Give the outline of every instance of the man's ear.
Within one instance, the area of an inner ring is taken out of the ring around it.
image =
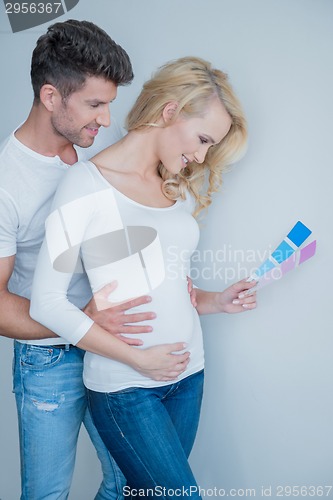
[[[173,119],[176,112],[179,106],[177,101],[170,101],[170,102],[166,104],[163,110],[162,115],[165,124],[169,124],[172,119]]]
[[[45,107],[48,111],[52,112],[54,109],[55,104],[57,100],[61,99],[59,92],[53,85],[49,84],[45,84],[41,87],[40,94],[40,101]]]

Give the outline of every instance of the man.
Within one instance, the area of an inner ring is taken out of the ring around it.
[[[92,23],[71,20],[50,26],[47,33],[39,38],[32,57],[31,76],[34,93],[34,102],[27,120],[1,145],[0,153],[0,334],[15,340],[14,389],[18,412],[22,486],[22,500],[62,500],[68,497],[74,465],[77,440],[80,427],[83,420],[102,463],[104,479],[96,498],[100,500],[122,497],[123,476],[101,442],[86,410],[86,397],[82,379],[82,350],[67,344],[53,333],[31,319],[29,313],[31,286],[35,264],[44,233],[44,225],[57,186],[69,166],[81,159],[88,159],[108,144],[101,141],[99,128],[110,126],[109,104],[115,99],[118,85],[130,83],[133,77],[131,64],[126,52],[103,31]],[[150,327],[127,324],[153,319],[153,313],[125,314],[128,309],[149,302],[149,297],[141,297],[124,305],[98,311],[91,297],[85,275],[75,275],[71,288],[71,300],[96,322],[109,332],[104,342],[114,338],[111,334],[150,332]],[[183,349],[183,344],[173,344],[157,351],[146,349],[147,355],[141,370],[149,376],[152,368],[157,375],[174,378],[185,369],[189,354],[174,355],[170,353]],[[113,138],[109,137],[108,142],[120,138],[114,127]]]

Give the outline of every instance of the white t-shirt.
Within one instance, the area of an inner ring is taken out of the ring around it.
[[[78,276],[83,272],[82,263],[87,274],[93,293],[116,279],[118,286],[109,296],[113,304],[146,294],[152,295],[153,309],[157,316],[151,323],[154,332],[134,336],[143,340],[143,348],[166,343],[186,342],[191,353],[191,361],[181,379],[202,369],[204,361],[200,321],[196,309],[192,306],[187,288],[187,277],[190,273],[190,258],[198,243],[199,231],[197,223],[191,214],[195,204],[189,194],[186,201],[178,200],[168,208],[153,208],[135,202],[112,187],[90,161],[78,163],[67,172],[55,196],[51,213],[46,222],[46,235],[37,264],[31,300],[31,316],[74,345],[82,338],[92,325],[92,320],[76,307],[67,296],[67,289],[73,275]],[[85,354],[84,381],[88,388],[101,392],[111,392],[133,386],[142,387],[164,385],[169,382],[155,382],[122,363],[89,352]],[[138,311],[146,311],[148,306],[139,306]]]
[[[0,146],[0,258],[16,255],[14,269],[8,287],[11,292],[26,298],[30,300],[32,280],[37,258],[45,231],[45,220],[49,213],[54,194],[62,177],[69,167],[58,156],[48,157],[39,154],[30,149],[17,140],[13,132]],[[122,137],[122,132],[115,121],[108,129],[101,128],[92,146],[88,148],[75,147],[79,160],[91,158],[95,154]],[[91,293],[86,278],[81,274],[79,281],[70,291],[72,299],[79,307],[83,307],[90,299]],[[23,341],[32,344],[62,344],[64,339],[50,339]]]

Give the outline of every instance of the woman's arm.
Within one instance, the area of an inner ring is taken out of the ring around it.
[[[98,324],[94,323],[88,331],[76,345],[83,349],[118,361],[128,365],[146,377],[160,381],[174,380],[185,370],[189,361],[189,351],[182,354],[174,354],[178,351],[183,351],[187,345],[181,342],[172,344],[166,344],[153,347],[146,349],[136,349],[128,345],[116,338],[107,334]]]
[[[242,312],[256,308],[256,293],[245,295],[246,291],[256,286],[256,281],[248,282],[245,280],[241,280],[228,287],[228,288],[221,292],[210,292],[197,288],[192,290],[195,292],[195,307],[200,315],[220,313],[230,313],[230,314]]]

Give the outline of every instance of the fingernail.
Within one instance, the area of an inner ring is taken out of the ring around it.
[[[188,344],[187,343],[183,343],[183,348],[186,348]]]
[[[240,299],[244,298],[245,297],[244,293],[242,293],[237,297]]]
[[[248,308],[250,306],[248,304],[244,304],[242,305],[244,308]]]
[[[234,303],[235,305],[240,303],[240,301],[236,299],[232,301],[233,305]]]

